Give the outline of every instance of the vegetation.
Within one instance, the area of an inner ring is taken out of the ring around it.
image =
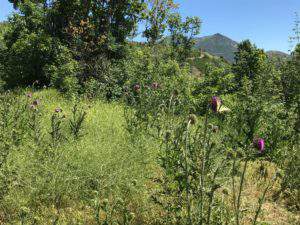
[[[274,61],[269,59],[266,53],[248,41],[238,44],[233,65],[225,60],[194,49],[195,37],[199,34],[201,22],[197,17],[182,18],[172,0],[80,1],[41,1],[25,0],[21,1],[10,1],[18,11],[0,26],[0,223],[7,224],[233,224],[299,224],[300,194],[299,161],[300,103],[300,45],[298,44],[289,58]],[[131,41],[141,23],[146,25],[143,33],[148,43],[138,43]]]

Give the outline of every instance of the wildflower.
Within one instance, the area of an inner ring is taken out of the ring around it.
[[[25,95],[29,98],[32,98],[32,93],[30,92]]]
[[[59,113],[62,112],[62,109],[58,107],[58,108],[55,109],[55,113]]]
[[[137,91],[137,93],[141,91],[141,86],[139,84],[135,84],[133,88],[136,93]]]
[[[153,88],[151,89],[158,89],[159,88],[159,84],[157,82],[153,82],[155,83],[152,83],[151,87]]]
[[[36,108],[36,106],[32,104],[29,106],[30,109],[35,110]]]
[[[190,114],[188,118],[188,122],[192,125],[196,124],[197,120],[197,116],[194,114]]]
[[[255,138],[253,142],[254,147],[259,150],[260,154],[261,153],[264,151],[265,147],[265,143],[264,139],[260,138]]]
[[[40,104],[40,100],[37,99],[33,101],[32,104],[32,105],[37,106]]]

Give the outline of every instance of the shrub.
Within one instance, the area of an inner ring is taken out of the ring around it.
[[[46,74],[45,74],[48,79],[53,86],[64,93],[70,94],[74,94],[79,92],[80,88],[79,87],[79,81],[82,69],[77,61],[73,59],[71,52],[65,47],[61,46],[59,46],[60,51],[58,52],[54,59],[52,63],[48,65],[49,64],[45,65],[44,70]]]

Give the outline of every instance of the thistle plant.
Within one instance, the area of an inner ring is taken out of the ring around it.
[[[62,131],[62,123],[65,118],[65,117],[62,113],[62,109],[60,108],[56,108],[54,111],[54,112],[51,117],[51,129],[50,133],[51,137],[51,146],[53,147],[57,147],[64,138],[65,140],[65,138]]]
[[[160,196],[166,195],[170,195],[177,199],[175,201],[177,205],[164,204],[163,199],[158,197],[154,198],[164,206],[169,213],[176,212],[177,216],[172,216],[177,219],[177,223],[194,224],[212,224],[211,215],[214,208],[214,202],[216,191],[221,188],[225,181],[222,177],[224,174],[222,169],[227,168],[226,155],[222,150],[222,146],[221,142],[216,142],[216,139],[219,134],[215,132],[215,126],[209,126],[210,117],[214,117],[208,106],[206,115],[203,120],[199,120],[196,115],[190,114],[187,118],[176,123],[174,117],[168,118],[169,119],[173,118],[172,126],[169,127],[162,140],[161,157],[160,155],[161,166],[165,172],[164,181],[162,183],[163,190],[160,192]],[[180,207],[177,208],[178,203]]]
[[[39,109],[37,105],[36,106],[32,104],[28,107],[30,108],[29,113],[29,124],[28,122],[29,129],[33,132],[30,132],[31,137],[38,146],[42,144],[41,143],[43,139],[43,134],[40,126],[41,118],[41,114]]]
[[[0,155],[0,199],[2,199],[9,190],[10,185],[13,180],[15,175],[12,171],[8,169],[7,164],[10,156],[13,151],[18,151],[22,144],[25,139],[26,133],[28,126],[28,116],[27,112],[28,108],[28,102],[21,97],[16,99],[13,93],[8,92],[0,96],[0,150],[1,148]]]
[[[82,136],[81,132],[83,127],[83,124],[87,114],[83,109],[79,109],[78,103],[75,103],[72,109],[72,116],[70,120],[69,121],[69,125],[72,136],[73,134],[74,139],[78,139]]]

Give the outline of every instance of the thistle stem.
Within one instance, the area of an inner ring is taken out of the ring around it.
[[[253,221],[253,225],[256,225],[257,224],[257,220],[259,215],[261,211],[262,206],[265,200],[266,194],[271,186],[275,183],[276,179],[276,175],[274,179],[273,178],[273,183],[271,180],[265,189],[262,195],[259,199],[259,205],[256,211],[256,213]]]
[[[248,159],[247,158],[244,164],[242,175],[241,177],[239,191],[237,200],[236,211],[236,224],[239,225],[240,219],[239,217],[240,213],[241,197],[242,192],[245,178],[246,171],[248,163]]]
[[[203,151],[202,158],[201,172],[200,177],[200,223],[198,224],[202,225],[203,223],[203,219],[204,203],[203,205],[204,197],[204,179],[205,163],[206,163],[205,161],[206,153],[205,155]],[[206,142],[207,136],[208,118],[208,107],[206,113],[205,117],[204,132],[204,134],[202,148],[205,149]]]
[[[191,208],[189,192],[190,192],[189,179],[189,174],[188,161],[189,143],[188,141],[189,137],[189,132],[190,120],[187,125],[186,134],[185,156],[185,170],[186,188],[186,195],[187,213],[188,213],[187,224],[191,225],[192,224],[191,215]]]

